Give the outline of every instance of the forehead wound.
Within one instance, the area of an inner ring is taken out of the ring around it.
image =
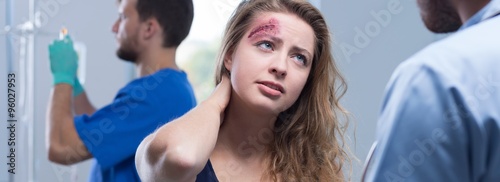
[[[257,27],[252,30],[248,37],[249,38],[256,36],[268,34],[275,35],[279,33],[279,23],[276,19],[272,18],[268,21],[269,22],[264,23]]]

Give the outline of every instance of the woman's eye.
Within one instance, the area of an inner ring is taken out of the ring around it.
[[[271,50],[271,51],[273,50],[273,46],[270,42],[264,41],[265,42],[258,43],[258,44],[257,46],[262,49],[267,50]]]
[[[295,55],[295,59],[301,63],[301,64],[306,65],[307,63],[307,59],[304,55],[298,54],[299,55]]]

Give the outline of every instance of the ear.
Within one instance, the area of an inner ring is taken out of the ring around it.
[[[143,38],[146,39],[151,39],[159,30],[159,25],[155,18],[150,18],[144,22],[143,31]]]
[[[225,55],[224,58],[224,67],[230,72],[231,72],[233,60],[233,52],[232,50],[228,50]]]

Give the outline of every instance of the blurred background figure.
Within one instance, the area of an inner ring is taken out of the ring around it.
[[[143,138],[153,131],[160,125],[182,115],[196,105],[195,96],[186,74],[177,65],[175,57],[177,48],[189,33],[193,17],[193,3],[189,0],[182,1],[176,0],[120,0],[118,4],[118,19],[112,27],[119,45],[116,53],[119,58],[134,63],[137,68],[138,78],[131,81],[117,93],[112,103],[96,110],[91,104],[76,75],[78,65],[77,61],[78,57],[73,47],[73,43],[69,35],[65,35],[62,39],[56,40],[49,46],[49,57],[54,86],[47,106],[46,137],[48,152],[48,159],[56,163],[67,165],[72,164],[94,157],[95,161],[88,181],[140,181],[135,168],[134,159],[136,149]]]
[[[377,135],[377,145],[370,161],[365,181],[500,181],[500,111],[500,53],[499,49],[500,45],[500,15],[500,0],[417,0],[424,23],[430,31],[437,33],[457,32],[445,39],[430,45],[400,65],[395,71],[388,85],[379,120]]]

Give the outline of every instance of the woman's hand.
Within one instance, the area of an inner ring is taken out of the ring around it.
[[[230,100],[231,92],[232,88],[231,85],[230,80],[227,75],[223,75],[221,81],[216,87],[211,95],[205,102],[213,106],[210,107],[217,107],[218,110],[222,115]]]
[[[216,143],[220,127],[223,121],[224,111],[229,103],[231,91],[232,90],[230,80],[227,76],[223,76],[222,80],[217,86],[211,96],[203,102],[184,115],[162,126],[155,132],[142,141],[136,152],[136,165],[138,173],[143,181],[193,181],[198,173],[203,169],[212,153]]]

